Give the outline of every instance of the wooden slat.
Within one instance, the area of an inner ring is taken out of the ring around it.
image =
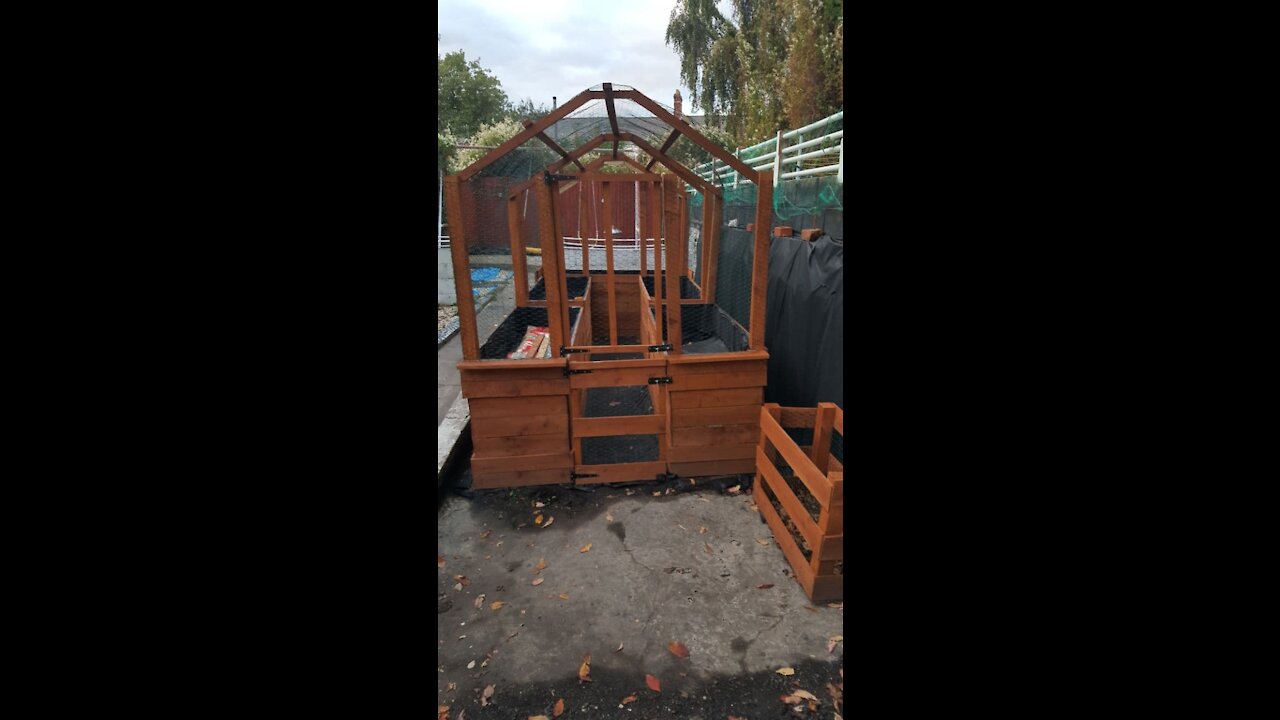
[[[757,387],[722,389],[710,391],[680,391],[676,388],[669,388],[669,401],[673,410],[693,408],[724,407],[753,404],[758,408],[762,400],[763,388]]]
[[[467,180],[486,167],[545,130],[557,121],[563,118],[592,98],[602,94],[591,91],[584,91],[539,120],[482,157],[461,171],[458,175],[463,180]]]
[[[842,408],[837,410],[837,411],[834,423],[834,428],[842,437],[845,435],[844,422],[844,413]]]
[[[578,349],[587,350],[587,353],[574,353],[575,361],[585,356],[588,361],[591,354],[647,353],[648,345],[585,345],[580,343],[572,346],[571,349]],[[616,362],[614,361],[593,361],[596,362]]]
[[[461,391],[464,397],[471,398],[511,397],[516,396],[567,395],[569,390],[569,383],[566,378],[558,381],[500,382],[473,382],[469,383],[464,380],[461,384]]]
[[[740,388],[756,386],[762,387],[767,384],[767,371],[753,371],[726,373],[721,375],[709,374],[698,374],[682,376],[678,378],[673,377],[670,389],[686,391],[722,388]]]
[[[759,427],[757,423],[686,427],[680,428],[672,433],[673,439],[672,446],[683,447],[713,444],[744,444],[757,442],[759,434]]]
[[[482,419],[473,418],[471,424],[472,437],[503,437],[557,433],[567,434],[569,430],[568,415],[561,413],[538,415],[520,415]]]
[[[461,378],[470,381],[481,381],[492,382],[501,381],[554,380],[563,378],[563,367],[566,361],[562,358],[553,357],[548,359],[500,360],[460,361],[457,365]]]
[[[750,423],[758,427],[759,413],[760,409],[758,405],[738,405],[739,406],[697,408],[693,409],[675,410],[672,414],[672,426],[676,428],[716,425]]]
[[[514,459],[522,455],[570,453],[569,434],[561,432],[544,434],[509,437],[473,437],[474,458],[508,458],[514,461],[509,466],[510,469],[524,469]]]
[[[767,373],[767,361],[762,359],[745,358],[740,360],[735,358],[727,361],[704,363],[682,363],[674,362],[670,363],[670,373],[673,378],[678,377],[682,378],[699,375],[708,375],[715,374],[722,375],[732,373]]]
[[[690,462],[750,458],[754,457],[758,446],[754,444],[744,445],[705,446],[691,447],[671,447],[669,454],[669,460],[673,462]]]
[[[588,204],[587,197],[587,186],[580,186],[578,195],[579,203],[578,236],[583,240],[582,245],[582,273],[590,277],[590,257],[589,246],[586,240],[589,236],[587,229],[588,224],[587,211]]]
[[[451,256],[454,272],[458,315],[463,357],[466,361],[479,358],[479,344],[467,246],[467,239],[470,233],[462,210],[460,181],[457,175],[444,176],[443,193],[450,224],[451,246]]]
[[[566,397],[561,394],[539,397],[498,397],[478,398],[469,400],[469,413],[472,420],[502,418],[516,415],[527,414],[530,408],[537,408],[537,414],[542,415],[558,414],[567,417]]]
[[[589,362],[579,361],[576,357],[571,360],[571,369],[591,369],[595,373],[603,373],[617,370],[639,368],[645,368],[656,374],[665,370],[666,364],[663,358],[650,358],[607,360]],[[641,348],[645,346],[617,346],[621,347],[631,347]]]
[[[755,460],[750,458],[693,462],[669,462],[669,472],[686,477],[700,477],[717,475],[750,474],[755,472]]]
[[[652,272],[654,292],[655,325],[660,329],[665,328],[664,321],[663,298],[664,294],[661,281],[662,265],[662,248],[664,232],[661,183],[654,183],[649,188],[648,198],[651,215],[651,229],[654,241],[654,258]]]
[[[840,575],[816,577],[810,583],[809,593],[812,603],[824,603],[844,598],[843,589],[844,576]]]
[[[765,455],[764,449],[757,446],[757,455],[756,459],[759,475],[769,483],[769,489],[785,510],[811,548],[816,547],[820,537],[817,525],[791,490],[774,465]]]
[[[564,313],[566,309],[563,305],[563,274],[561,266],[563,255],[559,252],[558,241],[558,229],[553,194],[546,183],[536,186],[536,196],[538,200],[539,226],[543,252],[542,257],[549,323],[551,346],[557,348],[568,344],[568,324]]]
[[[838,459],[833,456],[831,456],[829,460],[830,466],[829,475],[834,475],[836,471],[840,471],[841,476],[843,473],[843,465]]]
[[[602,83],[608,117],[612,131],[616,137],[619,133],[619,129],[615,111],[613,89],[611,83]],[[614,158],[618,157],[618,143],[615,139],[612,154]]]
[[[602,182],[603,212],[603,233],[605,237],[606,257],[606,270],[610,345],[618,345],[617,291],[615,282],[612,223],[612,201],[611,184],[607,182]]]
[[[520,203],[516,198],[510,198],[507,202],[508,228],[510,237],[516,298],[517,305],[525,305],[529,299],[527,266],[525,256],[525,248],[521,233]]]
[[[667,473],[667,463],[663,461],[651,461],[634,463],[591,465],[578,465],[574,471],[578,473],[595,475],[595,477],[581,478],[576,479],[576,484],[583,485],[642,480],[653,480],[660,474]]]
[[[566,468],[515,471],[511,470],[477,471],[472,467],[472,488],[478,490],[569,483],[572,467]]]
[[[666,242],[667,266],[666,270],[667,324],[667,339],[673,350],[668,355],[682,355],[682,314],[678,301],[681,295],[679,278],[683,273],[683,250],[685,243],[685,229],[680,222],[680,205],[682,198],[681,188],[669,176],[663,181],[664,223],[667,231]]]
[[[569,386],[574,389],[624,386],[645,386],[649,384],[649,378],[658,376],[662,372],[661,368],[642,368],[626,368],[604,372],[593,371],[587,374],[571,374],[568,380]]]
[[[585,437],[601,437],[623,435],[658,434],[665,431],[665,418],[653,415],[636,416],[596,417],[589,418],[575,417],[571,435],[576,438]]]
[[[823,562],[832,561],[843,560],[843,532],[839,534],[823,536],[820,546],[815,546]]]
[[[700,295],[703,303],[713,303],[715,299],[718,262],[719,257],[718,251],[721,229],[723,200],[718,194],[713,194],[707,197],[707,202],[712,208],[712,212],[710,226],[703,229],[707,251],[705,255],[708,263],[704,266],[703,277],[703,282]]]
[[[568,470],[573,467],[573,457],[567,453],[553,453],[518,456],[509,456],[498,458],[473,457],[471,463],[473,473],[489,473],[515,470],[520,471],[550,469],[563,469]]]
[[[772,216],[772,174],[767,171],[757,172],[757,203],[754,227],[754,246],[750,312],[749,349],[765,349],[765,319]]]
[[[756,360],[765,360],[769,359],[769,353],[764,351],[746,351],[742,352],[695,354],[685,354],[668,358],[670,365],[677,366],[712,363],[746,362]]]
[[[767,438],[822,507],[829,506],[831,497],[831,485],[826,476],[818,471],[811,461],[788,436],[778,422],[762,410],[761,425],[762,435]]]
[[[812,570],[805,559],[803,553],[790,534],[762,488],[762,477],[757,473],[753,494],[757,507],[773,534],[777,545],[783,552],[806,593],[811,594],[814,578]]]
[[[814,425],[814,439],[810,456],[819,472],[826,474],[828,470],[833,426],[836,404],[821,401],[818,405]]]

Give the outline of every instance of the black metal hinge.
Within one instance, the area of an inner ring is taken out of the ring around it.
[[[652,377],[647,380],[649,384],[672,384],[672,378],[668,376],[662,377]]]
[[[671,344],[667,343],[666,344],[652,345],[648,346],[648,351],[653,352],[668,352],[673,349]]]
[[[555,182],[576,180],[578,177],[571,175],[563,175],[553,174],[549,172],[544,172],[544,181],[548,186]]]
[[[564,370],[564,377],[568,377],[572,374],[588,374],[594,371],[590,370],[571,369],[567,367]]]
[[[560,351],[560,356],[563,357],[573,353],[586,353],[591,352],[587,349],[581,348],[574,348],[563,346],[561,346]]]
[[[599,474],[582,473],[570,472],[570,480],[576,480],[580,478],[586,478],[597,477]]]

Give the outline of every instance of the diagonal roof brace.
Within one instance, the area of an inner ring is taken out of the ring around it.
[[[680,135],[680,128],[674,128],[671,133],[660,148],[660,152],[666,153]],[[656,156],[648,163],[647,169],[651,169],[657,161]]]
[[[573,162],[581,169],[585,169],[581,163],[576,157],[572,157],[560,146],[543,132],[540,131],[534,136],[567,161]],[[527,129],[534,125],[533,121],[528,119],[524,119],[520,122]]]
[[[617,137],[620,133],[615,110],[612,83],[603,83],[603,88],[608,116],[613,135]],[[613,143],[613,156],[615,160],[618,156],[618,140],[615,139]]]

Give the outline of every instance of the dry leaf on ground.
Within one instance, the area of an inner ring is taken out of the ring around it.
[[[705,534],[708,530],[708,528],[704,526],[701,526],[699,530],[699,534]]]
[[[456,591],[461,591],[463,587],[461,583],[456,583],[453,588]]]
[[[437,720],[449,720],[449,711],[450,707],[445,705],[439,705],[438,708],[438,716]]]
[[[829,604],[828,602],[827,607],[835,609],[843,609],[843,602],[834,602]]]
[[[653,498],[654,497],[660,497],[662,493],[660,492],[662,491],[656,491],[652,493]]]
[[[544,519],[544,517],[542,514],[538,514],[535,518],[534,523],[540,525]]]
[[[534,503],[534,507],[536,508],[540,508],[545,507],[545,503],[544,503],[540,501],[535,501]]]
[[[570,596],[566,593],[561,593],[558,597],[562,600],[568,600]]]
[[[565,704],[563,698],[559,698],[556,702],[553,713],[554,717],[560,717],[564,712],[565,708]]]
[[[763,546],[766,546],[770,544],[768,539],[756,539],[755,542]]]
[[[528,720],[551,720],[544,715],[538,715],[536,716],[528,716]]]
[[[829,654],[833,653],[834,647],[838,644],[843,641],[843,635],[837,635],[829,638],[827,646]]]
[[[531,585],[533,586],[537,586],[544,582],[544,578],[537,578],[532,581]]]
[[[661,692],[661,684],[658,678],[650,674],[645,675],[646,684],[653,692]]]
[[[493,696],[495,691],[495,685],[488,685],[484,690],[482,694],[481,702],[482,708],[488,705],[490,700]]]
[[[677,641],[671,641],[667,647],[670,652],[677,657],[681,658],[685,658],[689,657],[689,652],[687,648],[684,644]]]
[[[618,652],[622,650],[624,646],[624,643],[620,643],[618,647],[612,652]]]
[[[579,550],[580,553],[584,553],[589,552],[592,546],[592,543],[588,543]]]
[[[470,584],[470,580],[466,576],[462,575],[457,575],[453,577],[460,584],[464,587],[468,587]]]
[[[624,698],[623,698],[620,704],[625,705],[629,704],[638,700],[638,697],[635,695],[630,695]]]
[[[607,522],[613,522],[614,518],[611,513],[606,513],[606,514],[605,518]]]
[[[791,705],[799,704],[804,702],[804,699],[795,695],[786,695],[780,696],[780,700],[785,703]]]
[[[456,682],[449,682],[446,688],[446,691],[452,691],[456,690],[457,686]]]
[[[806,691],[801,689],[793,690],[793,695],[803,698],[807,700],[818,701],[818,698],[812,694]]]
[[[741,485],[736,485],[727,489],[727,493],[733,495],[738,494],[740,491]]]
[[[538,563],[535,567],[535,572],[539,572],[547,567],[545,560],[545,558],[541,558]]]
[[[467,666],[466,666],[469,670],[474,668],[476,664],[476,660],[471,660],[473,661],[469,662]]]
[[[583,682],[590,682],[589,674],[590,670],[590,661],[591,657],[589,653],[584,656],[578,672],[579,679]]]
[[[776,669],[776,673],[786,676],[791,676],[795,674],[795,669],[788,667],[784,667],[777,670]]]
[[[491,534],[492,530],[491,529],[487,529],[480,534],[480,538],[485,539],[487,539]]]
[[[483,603],[486,596],[483,593],[478,596],[474,602],[474,606],[476,609],[480,609]]]
[[[491,609],[496,611],[500,609],[505,605],[505,601],[495,601],[490,605]]]
[[[714,554],[712,548],[708,543],[704,543],[705,551],[709,554]]]
[[[775,586],[771,583],[766,583],[757,586],[757,589],[769,589]]]
[[[438,568],[443,568],[446,564],[444,556],[438,554]]]
[[[554,517],[548,517],[545,523],[541,527],[544,529],[551,526],[554,521]]]

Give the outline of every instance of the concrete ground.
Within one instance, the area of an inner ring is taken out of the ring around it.
[[[835,694],[843,695],[843,640],[828,649],[830,638],[843,635],[843,607],[810,604],[748,495],[725,493],[725,481],[681,482],[686,492],[652,495],[674,485],[651,483],[628,488],[597,486],[592,493],[558,486],[475,492],[473,498],[446,497],[438,513],[437,699],[457,719],[553,717],[557,700],[564,700],[564,718],[725,718],[836,717]],[[684,644],[689,657],[679,659],[667,646],[674,641]],[[584,656],[590,654],[589,683],[578,680]],[[658,678],[660,692],[647,687],[646,674]],[[804,700],[797,691],[809,692],[817,701]],[[794,675],[778,674],[779,668],[792,668]]]

